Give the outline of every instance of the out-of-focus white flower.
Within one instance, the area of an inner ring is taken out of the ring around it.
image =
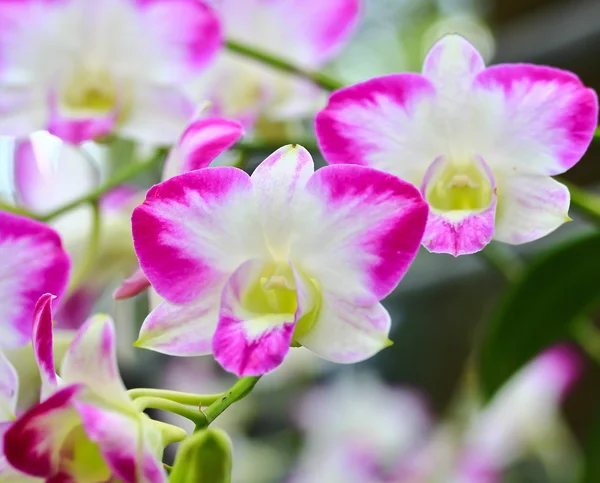
[[[385,385],[371,373],[345,374],[331,384],[316,389],[301,404],[296,418],[305,434],[305,446],[298,465],[291,478],[292,483],[313,483],[319,481],[331,483],[368,483],[385,482],[397,463],[419,448],[425,441],[430,430],[431,420],[426,405],[419,395],[413,391]]]

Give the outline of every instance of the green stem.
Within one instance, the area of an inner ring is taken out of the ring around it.
[[[39,218],[43,221],[49,221],[77,207],[82,204],[99,201],[103,195],[127,181],[142,173],[153,166],[157,164],[164,159],[165,154],[164,150],[159,150],[156,155],[147,161],[138,163],[131,163],[124,168],[109,180],[95,190],[60,207],[57,209]]]
[[[0,211],[10,212],[16,215],[24,216],[33,219],[40,220],[41,218],[40,216],[24,208],[0,201]]]
[[[252,377],[245,377],[237,381],[223,396],[208,407],[204,412],[205,420],[200,424],[196,424],[196,430],[202,429],[210,424],[231,405],[247,396],[253,389],[256,384],[260,379],[260,376],[256,376]]]
[[[181,404],[193,406],[207,406],[212,404],[224,396],[224,393],[219,394],[203,395],[167,390],[148,388],[137,388],[127,391],[132,400],[147,397],[160,398]]]
[[[99,250],[101,235],[102,221],[101,216],[101,212],[98,200],[91,202],[92,214],[92,225],[88,245],[82,259],[74,272],[67,292],[71,294],[80,285],[82,281],[88,274],[92,268]]]
[[[560,179],[560,182],[567,186],[571,194],[571,205],[586,216],[595,223],[600,224],[600,196],[583,189],[570,182]]]
[[[227,49],[238,54],[257,60],[278,70],[292,74],[306,79],[326,90],[333,91],[342,88],[345,84],[320,72],[307,70],[293,64],[286,60],[256,48],[248,46],[242,43],[229,39],[226,43]]]
[[[201,412],[198,410],[182,404],[157,397],[140,397],[135,400],[134,404],[139,411],[144,411],[145,409],[152,408],[167,411],[181,416],[194,422],[196,425],[204,423],[205,419]]]

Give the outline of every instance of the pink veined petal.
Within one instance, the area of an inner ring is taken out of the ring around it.
[[[378,303],[368,306],[356,306],[332,293],[324,292],[319,316],[315,325],[309,332],[297,339],[302,345],[324,359],[338,363],[355,363],[368,359],[391,344],[388,336],[391,324],[390,316],[384,307]]]
[[[579,161],[587,149],[593,137],[598,117],[598,102],[596,93],[591,89],[585,87],[574,74],[555,68],[525,64],[494,65],[480,73],[475,79],[474,94],[482,115],[478,121],[486,132],[490,132],[489,152],[480,152],[495,172],[501,170],[508,175],[521,174],[556,175],[564,172]]]
[[[46,132],[37,132],[24,141],[17,143],[15,147],[14,172],[16,190],[19,203],[36,213],[45,214],[60,206],[86,194],[98,186],[100,182],[96,169],[78,149],[65,143],[60,139]]]
[[[79,417],[72,405],[75,397],[83,390],[83,386],[77,385],[70,385],[59,390],[47,399],[34,407],[21,416],[7,431],[4,438],[4,449],[5,455],[10,464],[20,471],[33,476],[49,478],[58,473],[60,462],[60,450],[63,442],[72,429],[80,423]]]
[[[163,175],[163,179],[167,179],[179,174],[189,171],[207,167],[216,157],[236,143],[243,134],[243,127],[238,121],[220,118],[205,118],[193,122],[185,131],[177,144],[171,151],[165,163]]]
[[[206,292],[217,286],[222,287],[231,273],[247,259],[261,257],[265,250],[258,212],[250,179],[247,174],[238,169],[229,167],[216,167],[211,169],[195,170],[167,180],[149,190],[145,202],[134,210],[132,218],[134,245],[142,269],[157,292],[170,303],[186,304],[203,297]]]
[[[226,370],[235,374],[239,377],[261,375],[273,370],[282,363],[290,348],[297,313],[259,313],[243,306],[243,297],[252,284],[257,283],[265,266],[265,262],[261,260],[250,260],[240,266],[232,275],[224,289],[222,294],[218,325],[213,340],[213,351],[215,359]]]
[[[160,459],[153,451],[153,446],[161,437],[157,430],[151,427],[151,423],[143,424],[144,415],[134,415],[101,408],[77,401],[75,405],[83,423],[84,429],[89,439],[97,443],[106,462],[116,476],[125,483],[167,483],[167,477]],[[157,434],[147,434],[151,431]]]
[[[114,291],[113,296],[114,299],[119,300],[127,299],[135,296],[139,294],[151,286],[151,285],[141,269],[138,268],[129,278],[125,279],[121,285]]]
[[[476,157],[474,162],[476,162],[490,184],[491,194],[490,204],[482,210],[457,210],[445,211],[437,210],[434,206],[430,206],[428,221],[422,241],[424,247],[432,253],[446,253],[456,256],[475,253],[481,250],[490,242],[494,235],[497,202],[496,187],[496,182],[493,174],[483,159]],[[442,156],[434,161],[427,171],[421,185],[421,193],[426,194],[429,182],[435,182],[437,173],[443,169],[448,159]]]
[[[111,133],[116,125],[119,113],[116,110],[108,113],[83,118],[79,117],[71,117],[60,112],[57,108],[53,108],[46,128],[51,134],[56,136],[66,142],[76,145],[105,136]]]
[[[130,408],[131,402],[118,370],[116,352],[115,331],[113,321],[107,315],[98,315],[93,317],[80,328],[63,359],[60,373],[63,380],[68,384],[74,384],[79,383],[83,384],[98,397],[108,401],[112,404]]]
[[[3,353],[0,350],[0,423],[13,419],[15,415],[19,385],[19,379],[16,370]],[[2,454],[1,447],[1,437],[0,440],[0,455]],[[0,437],[3,435],[0,431]]]
[[[251,177],[254,190],[258,203],[262,226],[271,251],[279,254],[281,259],[287,259],[290,242],[290,235],[298,220],[295,219],[291,206],[297,199],[296,193],[303,190],[307,182],[314,172],[314,163],[308,151],[300,145],[288,145],[277,150],[262,162],[256,169]]]
[[[59,235],[46,225],[23,217],[0,211],[0,256],[4,262],[0,265],[0,322],[2,329],[1,347],[13,348],[27,343],[31,338],[34,306],[41,295],[48,292],[54,294],[60,299],[65,292],[70,268],[70,261],[62,246]]]
[[[319,145],[327,162],[331,164],[355,164],[373,167],[396,175],[404,180],[418,185],[427,167],[444,149],[442,137],[432,130],[431,121],[433,101],[435,97],[435,89],[430,81],[418,74],[395,74],[372,79],[337,91],[332,94],[326,107],[316,116],[315,127]]]
[[[494,239],[511,244],[520,244],[536,240],[550,233],[569,220],[568,213],[570,201],[570,194],[568,188],[550,177],[521,175],[505,178],[499,192]]]
[[[295,206],[295,228],[291,244],[291,257],[298,268],[304,273],[318,281],[325,292],[329,291],[350,303],[363,306],[369,306],[379,301],[393,290],[406,272],[417,253],[427,219],[428,207],[416,188],[392,175],[367,167],[349,165],[327,166],[316,171],[306,184],[306,192]]]
[[[438,99],[442,106],[447,105],[455,106],[457,102],[465,101],[466,97],[470,95],[474,78],[477,74],[485,69],[484,59],[470,42],[458,34],[451,34],[443,37],[432,47],[425,58],[422,72],[424,76],[430,80],[436,88]]]
[[[80,328],[89,317],[96,303],[102,294],[104,287],[95,285],[92,282],[81,286],[72,292],[60,305],[56,311],[54,317],[54,329],[62,329],[75,331]]]
[[[136,4],[141,8],[149,29],[157,34],[161,42],[165,44],[171,56],[188,75],[194,75],[212,61],[222,46],[222,35],[220,22],[216,12],[203,1],[195,0],[135,0]]]
[[[212,339],[217,326],[220,294],[220,287],[212,293],[206,293],[199,301],[184,305],[173,305],[167,302],[162,302],[147,316],[140,331],[139,338],[136,342],[135,346],[154,350],[168,355],[189,356],[209,355],[212,351]]]
[[[336,55],[344,46],[354,31],[359,18],[360,8],[360,0],[333,0],[326,2],[315,0],[287,0],[276,2],[270,2],[263,0],[247,0],[242,3],[231,0],[221,0],[216,2],[225,24],[228,36],[241,41],[264,48],[273,53],[291,58],[305,66],[318,67]],[[290,19],[294,19],[294,29],[289,28]]]
[[[145,143],[151,146],[170,145],[176,141],[194,115],[195,109],[194,105],[181,89],[169,86],[138,85],[132,94],[133,98],[127,114],[122,120],[118,128],[119,134]],[[195,3],[201,4],[201,2],[194,0]]]
[[[51,294],[43,294],[37,302],[35,308],[34,313],[33,334],[32,339],[34,354],[40,373],[42,382],[41,399],[45,399],[57,389],[58,383],[54,361],[53,340],[52,302],[55,297]]]

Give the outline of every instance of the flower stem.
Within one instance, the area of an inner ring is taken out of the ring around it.
[[[223,396],[213,403],[203,412],[205,419],[202,423],[196,425],[196,430],[202,429],[210,424],[231,405],[247,396],[251,392],[261,376],[256,376],[252,377],[244,377],[237,381]]]
[[[597,224],[600,224],[600,196],[583,189],[570,182],[561,179],[558,181],[567,186],[571,194],[571,204],[579,211],[588,217],[592,221]]]
[[[205,419],[201,412],[197,409],[172,401],[158,397],[139,397],[134,402],[134,404],[139,411],[143,411],[149,408],[157,409],[167,411],[181,416],[194,422],[196,425],[204,423]]]
[[[207,406],[212,404],[223,397],[224,393],[219,394],[203,395],[167,390],[148,388],[136,388],[128,391],[129,396],[134,400],[145,397],[160,398],[181,404],[193,406]]]
[[[248,46],[234,40],[229,39],[226,43],[226,47],[232,52],[257,60],[278,70],[292,74],[306,79],[312,82],[318,86],[328,91],[333,91],[342,88],[345,84],[321,72],[306,70],[289,62],[286,60],[256,48]]]
[[[0,211],[9,212],[13,214],[27,217],[32,219],[39,220],[42,218],[40,216],[24,208],[20,207],[4,202],[0,201]]]
[[[43,216],[39,217],[40,220],[47,222],[77,207],[82,204],[99,201],[101,197],[116,187],[142,173],[163,160],[166,154],[164,150],[160,148],[152,158],[144,162],[129,164],[109,180],[95,190],[62,206],[55,210]]]

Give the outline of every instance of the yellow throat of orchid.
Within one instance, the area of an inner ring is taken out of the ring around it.
[[[428,184],[425,193],[425,197],[432,209],[440,212],[455,211],[481,211],[486,209],[492,201],[493,187],[488,175],[477,160],[461,163],[457,163],[451,160],[441,160],[440,165],[436,167]]]
[[[242,297],[242,304],[248,311],[268,317],[274,316],[278,317],[286,316],[287,320],[293,321],[298,305],[298,296],[295,278],[290,265],[285,263],[266,264],[259,276]],[[320,311],[322,298],[320,285],[316,280],[307,278],[301,275],[308,290],[307,298],[310,302],[310,310],[303,315],[297,322],[294,332],[294,339],[301,337],[312,329],[317,321]]]
[[[68,78],[62,90],[61,101],[61,106],[71,111],[80,112],[107,113],[114,109],[117,101],[117,87],[114,79],[106,69],[100,69],[81,68],[74,71]]]

